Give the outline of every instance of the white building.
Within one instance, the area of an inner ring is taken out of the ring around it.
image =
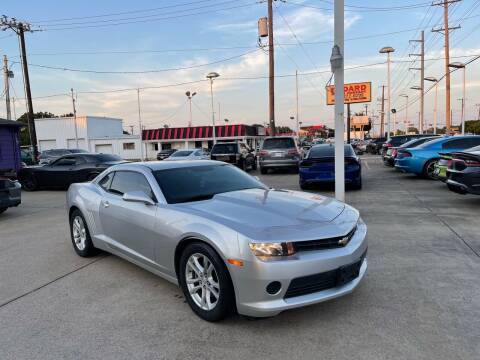
[[[122,119],[90,116],[77,116],[76,124],[73,117],[40,118],[35,120],[38,145],[40,151],[52,149],[65,149],[78,148],[91,152],[115,154],[120,156],[125,159],[134,160],[141,158],[141,149],[142,143],[140,135],[127,135],[123,134]]]

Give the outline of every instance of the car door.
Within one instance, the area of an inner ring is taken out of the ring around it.
[[[157,206],[134,202],[130,202],[123,200],[123,194],[127,192],[136,191],[142,191],[155,201],[156,201],[153,191],[145,175],[139,172],[128,170],[124,170],[115,172],[107,190],[103,192],[99,213],[101,225],[108,242],[114,249],[148,265],[154,261],[154,255],[155,241],[158,237],[155,233],[155,229]]]
[[[69,185],[72,181],[72,171],[75,166],[76,162],[75,156],[63,156],[50,164],[42,166],[36,173],[36,177],[39,184],[43,186],[56,187],[64,187]]]

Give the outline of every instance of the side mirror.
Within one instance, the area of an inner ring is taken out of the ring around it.
[[[130,202],[134,202],[143,203],[146,205],[153,205],[156,203],[142,191],[132,191],[130,192],[124,193],[123,197],[122,197],[124,201]]]

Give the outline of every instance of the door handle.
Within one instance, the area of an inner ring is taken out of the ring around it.
[[[110,204],[107,200],[103,200],[102,203],[105,208],[107,208],[111,205]]]

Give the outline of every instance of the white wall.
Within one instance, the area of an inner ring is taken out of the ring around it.
[[[35,119],[35,123],[37,136],[40,145],[47,144],[46,140],[55,140],[56,144],[56,148],[68,148],[68,143],[67,139],[75,139],[75,124],[72,118],[47,118],[43,119]],[[77,137],[80,139],[85,139],[87,135],[87,121],[86,117],[77,117]],[[85,141],[83,145],[85,146]]]
[[[100,117],[96,117],[88,116],[87,119],[88,138],[111,137],[119,137],[123,135],[122,119]]]
[[[90,147],[92,152],[95,152],[97,147],[101,151],[110,153],[115,154],[127,160],[137,160],[141,159],[141,149],[142,143],[140,138],[138,135],[136,136],[125,135],[120,137],[114,138],[100,138],[90,139]],[[134,149],[131,150],[127,149],[124,150],[123,145],[125,143],[134,143]]]

